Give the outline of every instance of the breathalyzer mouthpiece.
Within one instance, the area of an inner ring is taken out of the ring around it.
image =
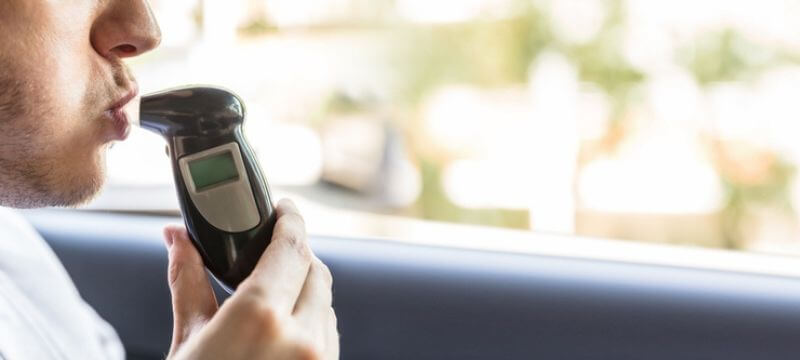
[[[242,100],[236,95],[227,90],[214,87],[185,87],[167,90],[141,97],[140,114],[140,126],[168,137],[184,135],[195,136],[201,136],[223,131],[229,131],[243,123],[245,113]]]

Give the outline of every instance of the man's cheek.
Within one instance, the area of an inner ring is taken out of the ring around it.
[[[94,69],[97,55],[92,47],[90,39],[90,10],[75,2],[55,2],[45,23],[43,32],[37,36],[37,41],[29,43],[28,50],[24,57],[30,59],[34,81],[40,92],[46,94],[47,98],[43,99],[55,110],[68,114],[82,109],[85,105],[85,98],[93,79],[92,73]]]
[[[61,46],[47,56],[49,63],[45,70],[51,73],[49,77],[43,80],[46,84],[47,89],[51,96],[52,103],[61,110],[67,112],[75,111],[84,105],[84,99],[89,87],[90,78],[89,74],[90,68],[86,61],[81,61],[86,57],[86,53],[76,53]]]

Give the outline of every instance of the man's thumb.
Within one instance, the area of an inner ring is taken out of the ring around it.
[[[169,254],[168,280],[171,293],[174,319],[174,325],[171,354],[190,336],[193,331],[197,330],[210,320],[218,308],[217,302],[207,276],[201,257],[191,242],[186,231],[182,226],[170,225],[164,229],[165,241]]]

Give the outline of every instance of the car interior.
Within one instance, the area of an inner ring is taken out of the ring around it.
[[[311,236],[312,248],[334,273],[334,304],[339,320],[342,359],[791,359],[797,356],[797,335],[800,331],[800,281],[791,277],[619,262],[408,244],[399,241]],[[61,210],[40,210],[24,214],[55,250],[86,300],[117,329],[130,359],[162,359],[169,349],[172,322],[169,292],[166,282],[167,261],[160,230],[165,224],[179,222],[180,218],[106,213],[74,213]],[[219,288],[218,294],[222,300],[226,294]]]

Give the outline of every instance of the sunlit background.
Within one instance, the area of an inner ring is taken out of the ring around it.
[[[300,201],[313,233],[401,238],[410,234],[423,237],[447,236],[440,224],[465,224],[618,239],[703,246],[800,255],[798,211],[800,183],[795,175],[800,151],[800,1],[778,0],[627,0],[151,0],[165,37],[160,49],[132,63],[144,93],[183,84],[216,84],[235,90],[246,100],[248,115],[246,132],[274,189]],[[162,139],[138,130],[129,141],[116,146],[109,157],[110,186],[91,207],[159,211],[178,209]],[[490,243],[492,232],[463,231]]]

